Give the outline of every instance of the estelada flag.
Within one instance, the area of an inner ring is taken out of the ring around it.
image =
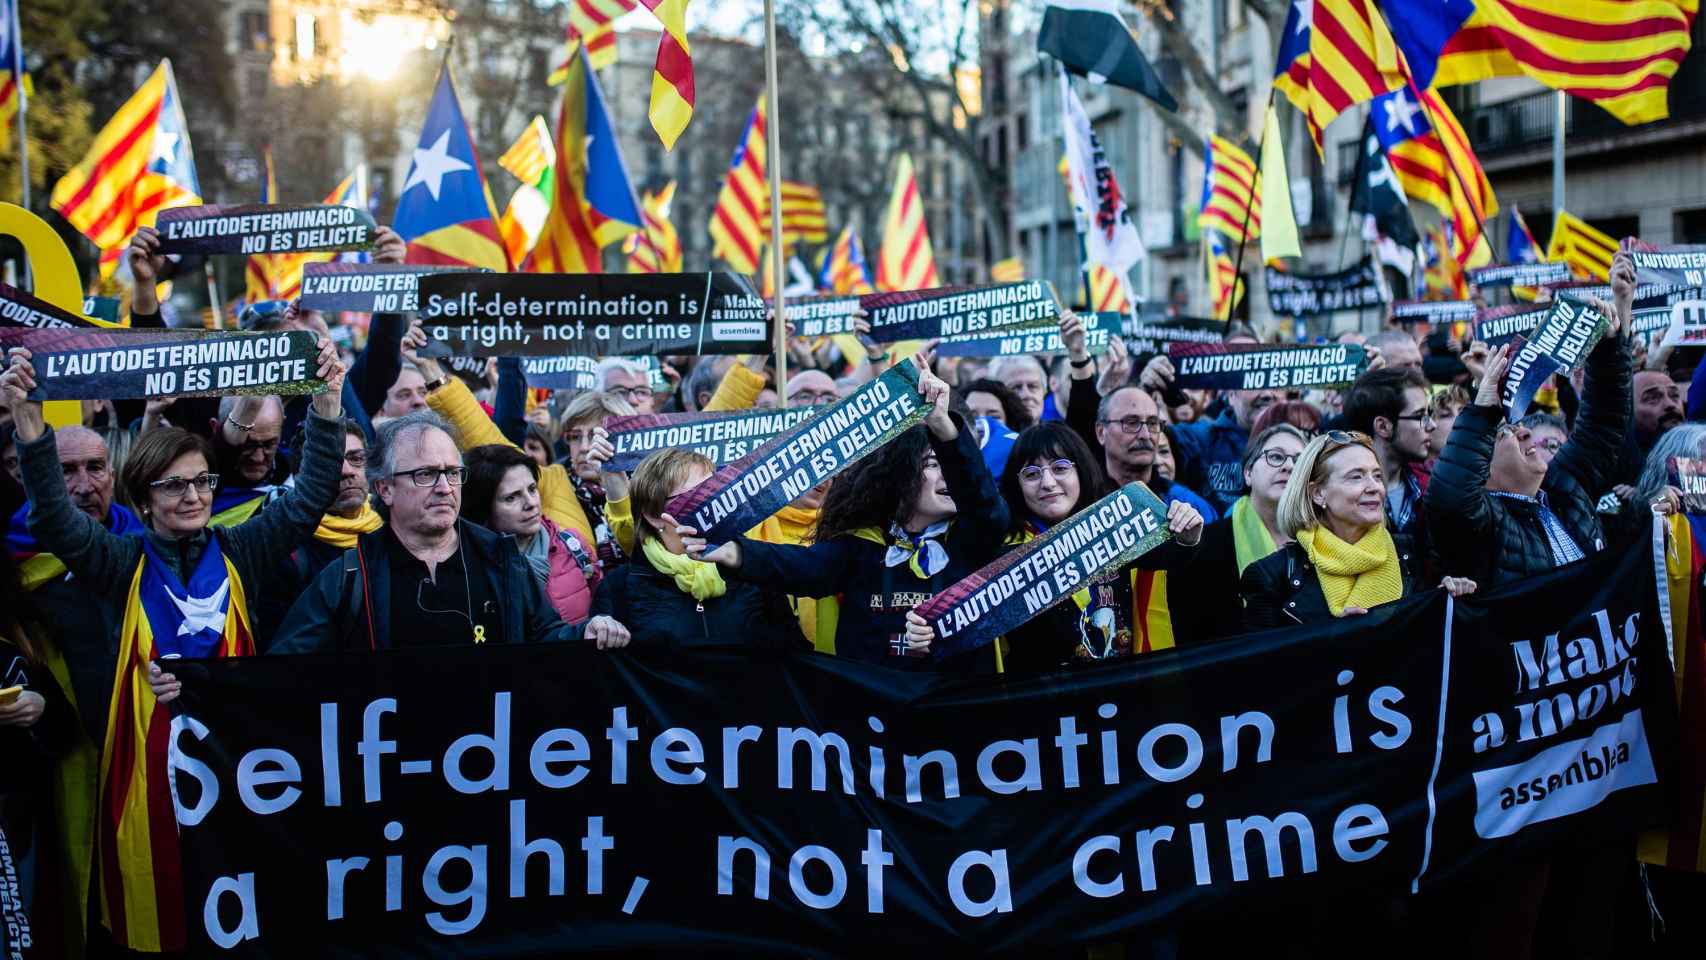
[[[411,263],[457,265],[507,271],[510,265],[498,225],[498,216],[456,93],[449,63],[442,66],[409,171],[400,189],[393,227],[408,246],[406,260]]]

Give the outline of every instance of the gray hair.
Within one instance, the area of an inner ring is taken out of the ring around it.
[[[1639,505],[1648,504],[1670,482],[1668,464],[1670,457],[1699,458],[1706,452],[1706,424],[1684,423],[1676,426],[1662,434],[1652,447],[1639,478],[1635,495],[1630,502]]]
[[[1005,373],[1021,365],[1034,365],[1046,382],[1048,372],[1044,364],[1033,355],[1025,354],[995,358],[988,367],[987,376],[992,379],[1005,383]]]
[[[1383,329],[1367,339],[1366,345],[1375,347],[1385,353],[1392,345],[1408,345],[1419,349],[1419,345],[1413,335],[1407,331],[1399,329]]]
[[[562,416],[561,423],[565,430],[578,423],[596,419],[601,423],[606,416],[631,416],[635,414],[634,409],[626,400],[601,391],[586,391],[579,394],[569,403]]]
[[[611,372],[620,371],[637,376],[649,383],[649,375],[646,369],[640,364],[627,358],[619,357],[606,357],[599,362],[595,368],[595,381],[599,390],[605,390],[609,388],[608,377]]]
[[[1101,398],[1097,406],[1096,419],[1099,424],[1108,421],[1113,401],[1116,396],[1127,390],[1135,390],[1148,396],[1147,391],[1137,384],[1126,384],[1117,388]],[[1159,412],[1160,403],[1156,404]]]
[[[377,428],[375,440],[369,452],[368,467],[369,482],[390,478],[396,471],[396,451],[398,446],[411,436],[417,438],[429,430],[438,430],[450,438],[460,451],[462,442],[451,424],[431,409],[421,409],[392,419]]]
[[[218,407],[218,416],[222,421],[229,417],[243,397],[229,394],[221,398]],[[282,418],[284,414],[282,398],[275,395],[267,395],[263,407],[263,413],[267,407],[276,407],[278,414]]]

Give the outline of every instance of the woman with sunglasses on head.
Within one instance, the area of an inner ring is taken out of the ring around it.
[[[1168,578],[1169,602],[1176,639],[1181,644],[1209,642],[1244,632],[1243,606],[1231,601],[1231,588],[1249,567],[1292,541],[1282,530],[1277,519],[1280,502],[1296,463],[1310,439],[1303,429],[1282,420],[1258,432],[1245,452],[1242,468],[1247,493],[1235,501],[1225,516],[1207,525],[1193,563]]]
[[[1391,534],[1386,523],[1386,484],[1372,440],[1366,434],[1334,430],[1312,439],[1300,454],[1280,500],[1276,517],[1279,534],[1293,541],[1245,569],[1239,586],[1245,602],[1244,625],[1251,631],[1367,613],[1372,607],[1401,599],[1411,592],[1414,550],[1408,536]],[[1440,585],[1456,597],[1476,590],[1473,580],[1447,577]]]
[[[301,471],[294,486],[252,518],[232,527],[210,528],[211,505],[221,477],[211,471],[216,456],[207,439],[175,427],[150,430],[137,440],[119,478],[147,529],[141,536],[117,536],[74,506],[67,495],[53,430],[45,424],[41,403],[27,399],[39,383],[29,350],[15,347],[0,382],[0,401],[10,408],[16,423],[24,486],[30,498],[29,528],[36,538],[62,561],[94,601],[122,607],[122,627],[107,649],[115,664],[112,715],[102,753],[102,791],[121,790],[122,796],[102,796],[97,842],[106,875],[94,884],[103,893],[140,888],[159,902],[158,917],[174,919],[164,923],[138,919],[111,933],[118,945],[136,950],[183,950],[184,909],[175,843],[154,838],[152,859],[130,853],[140,848],[135,839],[172,822],[172,802],[162,785],[167,774],[164,726],[168,721],[147,682],[148,667],[156,658],[245,656],[256,653],[250,612],[259,597],[285,579],[293,550],[311,540],[338,493],[344,444],[340,398],[344,371],[329,340],[320,339],[317,372],[327,387],[312,400]],[[135,768],[113,769],[116,758],[137,758]],[[101,703],[83,709],[110,709]]]
[[[1150,571],[1178,569],[1190,561],[1203,529],[1203,515],[1184,501],[1167,503],[1167,522],[1174,539],[1142,555],[1132,565],[1090,582],[1071,596],[1006,635],[998,644],[1001,670],[1007,674],[1036,675],[1067,665],[1133,655],[1172,645],[1170,630],[1156,630],[1150,616],[1165,610],[1148,601],[1155,589],[1166,590]],[[1016,547],[1040,536],[1112,490],[1086,442],[1063,422],[1051,421],[1032,426],[1019,435],[999,486],[1014,519],[1007,543]],[[928,628],[913,620],[910,632],[928,638]]]

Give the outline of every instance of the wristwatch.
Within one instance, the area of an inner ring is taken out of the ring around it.
[[[432,380],[426,381],[423,385],[426,392],[430,394],[445,386],[449,382],[449,377],[444,374]]]

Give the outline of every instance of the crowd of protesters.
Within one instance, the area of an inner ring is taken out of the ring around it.
[[[531,390],[514,358],[466,374],[425,355],[422,329],[407,315],[373,315],[360,351],[335,351],[326,318],[281,302],[245,306],[244,329],[313,331],[328,389],[311,400],[252,396],[86,404],[85,424],[50,427],[28,394],[38,383],[28,350],[11,351],[0,384],[8,548],[0,557],[0,637],[22,694],[0,706],[0,736],[20,775],[6,779],[5,835],[33,839],[34,900],[66,919],[37,926],[66,955],[120,956],[135,948],[97,904],[97,885],[178,883],[175,866],[154,858],[155,875],[104,877],[90,850],[101,845],[100,774],[136,726],[126,714],[178,696],[171,657],[268,655],[475,643],[574,642],[608,650],[742,643],[775,651],[815,651],[907,669],[1028,676],[1351,615],[1436,587],[1460,596],[1568,564],[1648,532],[1654,503],[1674,512],[1664,458],[1706,454],[1706,404],[1683,357],[1628,337],[1635,269],[1621,254],[1612,269],[1611,327],[1578,374],[1549,385],[1543,411],[1508,424],[1498,390],[1510,353],[1395,324],[1368,340],[1370,369],[1343,392],[1179,390],[1167,355],[1131,356],[1118,336],[1096,357],[1077,316],[1061,315],[1062,357],[920,358],[925,420],[736,539],[712,549],[666,505],[711,475],[712,462],[684,449],[658,451],[629,473],[612,472],[608,420],[630,414],[832,403],[900,358],[868,339],[794,340],[781,384],[768,358],[662,357],[660,378],[632,360],[605,359],[591,391]],[[1165,502],[1171,540],[988,646],[952,657],[929,657],[935,636],[914,609],[950,585],[1127,483],[1142,483]],[[1632,846],[1466,879],[1498,920],[1430,916],[1426,937],[1485,955],[1527,956],[1566,938],[1570,956],[1613,956],[1613,929],[1584,904],[1623,896],[1637,879]],[[131,244],[132,326],[163,326],[151,283],[164,266],[147,228]],[[1704,890],[1696,878],[1647,876],[1656,897]],[[402,243],[384,230],[377,260],[400,261]],[[1252,330],[1233,324],[1227,342],[1260,342]]]

